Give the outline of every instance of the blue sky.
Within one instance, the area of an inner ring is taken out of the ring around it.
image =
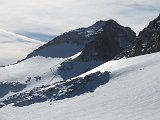
[[[88,26],[92,24],[98,20],[103,20],[114,19],[119,23],[126,26],[130,26],[134,31],[138,32],[148,25],[149,21],[150,21],[157,17],[160,11],[160,0],[0,0],[0,28],[3,29],[19,33],[32,32],[53,34],[57,35],[62,33],[76,28]]]

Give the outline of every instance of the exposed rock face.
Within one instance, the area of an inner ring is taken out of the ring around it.
[[[150,22],[148,26],[141,31],[138,36],[130,46],[119,55],[116,57],[118,58],[125,57],[123,56],[128,57],[132,57],[141,55],[148,54],[156,52],[159,52],[160,50],[160,14],[156,19]]]
[[[92,41],[85,45],[85,47],[82,52],[79,58],[81,61],[98,60],[103,61],[108,61],[112,59],[119,53],[127,47],[135,39],[136,35],[134,31],[133,31],[128,27],[124,27],[120,25],[116,22],[113,20],[108,20],[103,27],[103,29],[101,33],[97,36],[95,40]]]
[[[23,93],[18,93],[5,99],[1,101],[0,102],[0,108],[4,106],[12,103],[16,106],[23,107],[21,106],[26,106],[32,104],[46,101],[50,101],[61,100],[66,98],[70,98],[76,96],[78,96],[84,93],[89,92],[94,92],[95,89],[100,86],[107,83],[109,80],[110,76],[110,72],[106,72],[102,73],[101,72],[97,72],[84,76],[86,77],[82,78],[81,77],[65,81],[58,82],[50,85],[39,87],[33,89],[29,91],[21,92]]]

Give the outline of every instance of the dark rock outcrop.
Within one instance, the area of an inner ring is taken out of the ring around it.
[[[23,93],[18,93],[5,99],[1,101],[0,102],[0,108],[4,106],[12,103],[16,106],[22,107],[25,106],[36,103],[38,103],[46,101],[50,101],[61,100],[67,98],[71,98],[73,97],[82,95],[84,93],[90,92],[94,92],[96,88],[100,86],[109,82],[110,74],[110,72],[106,72],[102,73],[101,72],[97,72],[85,76],[84,78],[81,77],[65,81],[58,82],[50,85],[39,87],[33,89],[29,91],[21,92]]]
[[[103,27],[103,29],[101,33],[96,37],[96,39],[86,44],[85,47],[82,52],[80,56],[79,55],[79,60],[84,61],[95,60],[104,61],[108,61],[112,59],[123,50],[130,44],[131,44],[136,37],[136,36],[135,32],[130,29],[129,27],[125,27],[120,25],[116,22],[113,20],[108,20]]]
[[[102,64],[107,61],[108,61],[112,59],[119,53],[127,47],[136,37],[136,35],[134,31],[133,31],[128,27],[123,27],[113,20],[108,20],[102,28],[101,32],[98,34],[97,34],[95,39],[85,45],[84,49],[83,49],[81,54],[77,58],[64,61],[61,65],[58,70],[58,74],[64,79],[68,79],[74,77],[75,77],[96,67]]]
[[[160,50],[160,14],[156,19],[150,22],[148,26],[141,31],[138,36],[130,46],[128,46],[128,48],[118,55],[116,58],[117,59],[124,57],[132,57],[142,55],[148,54],[156,52],[159,52]]]

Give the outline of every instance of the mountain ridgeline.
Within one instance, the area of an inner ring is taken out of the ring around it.
[[[99,34],[97,35],[96,39],[86,44],[84,49],[79,57],[80,60],[85,61],[93,60],[108,61],[112,59],[119,53],[123,50],[130,44],[131,44],[136,37],[136,36],[135,32],[128,27],[125,27],[120,25],[116,22],[113,20],[110,20],[106,21],[104,26],[103,27],[103,31]]]
[[[66,58],[76,54],[80,51],[82,53],[78,56],[78,60],[83,61],[89,61],[93,60],[100,61],[108,61],[114,59],[119,59],[123,57],[132,57],[151,53],[158,52],[160,51],[160,14],[156,19],[150,22],[148,26],[141,31],[137,37],[135,33],[131,28],[122,26],[115,21],[113,20],[103,21],[99,21],[87,28],[81,28],[67,32],[59,36],[58,36],[46,44],[40,47],[36,50],[29,54],[27,57],[28,58],[35,56],[52,57]]]
[[[117,59],[124,57],[133,57],[141,55],[150,54],[150,53],[159,52],[160,50],[160,14],[157,18],[150,22],[148,26],[141,31],[132,44],[129,45],[124,51],[119,54],[116,58],[119,58]]]
[[[44,45],[40,47],[27,56],[27,58],[33,57],[34,56],[53,57],[67,58],[77,53],[82,51],[82,53],[79,57],[80,61],[94,60],[107,61],[112,59],[119,53],[127,47],[136,37],[136,36],[135,32],[128,27],[125,27],[119,24],[113,20],[109,20],[107,21],[99,21],[97,22],[93,25],[87,28],[81,28],[67,32],[61,35],[56,37],[56,38]]]
[[[94,40],[97,35],[97,34],[101,33],[102,29],[102,28],[105,24],[105,22],[103,21],[98,21],[93,25],[87,28],[81,28],[64,33],[62,35],[58,36],[46,44],[42,46],[35,50],[26,57],[27,58],[29,58],[35,56],[51,57],[55,57],[64,58],[69,57],[79,52],[81,52],[84,47],[85,44],[93,40]]]

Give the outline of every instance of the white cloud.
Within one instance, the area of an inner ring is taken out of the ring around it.
[[[126,0],[11,0],[0,0],[0,27],[7,30],[17,32],[37,32],[50,33],[59,34],[69,30],[74,29],[79,27],[88,26],[101,19],[103,20],[114,19],[118,22],[123,25],[129,26],[137,32],[147,25],[149,21],[155,18],[159,14],[160,10],[160,5],[159,7],[160,1],[158,0],[134,0],[130,1]]]

